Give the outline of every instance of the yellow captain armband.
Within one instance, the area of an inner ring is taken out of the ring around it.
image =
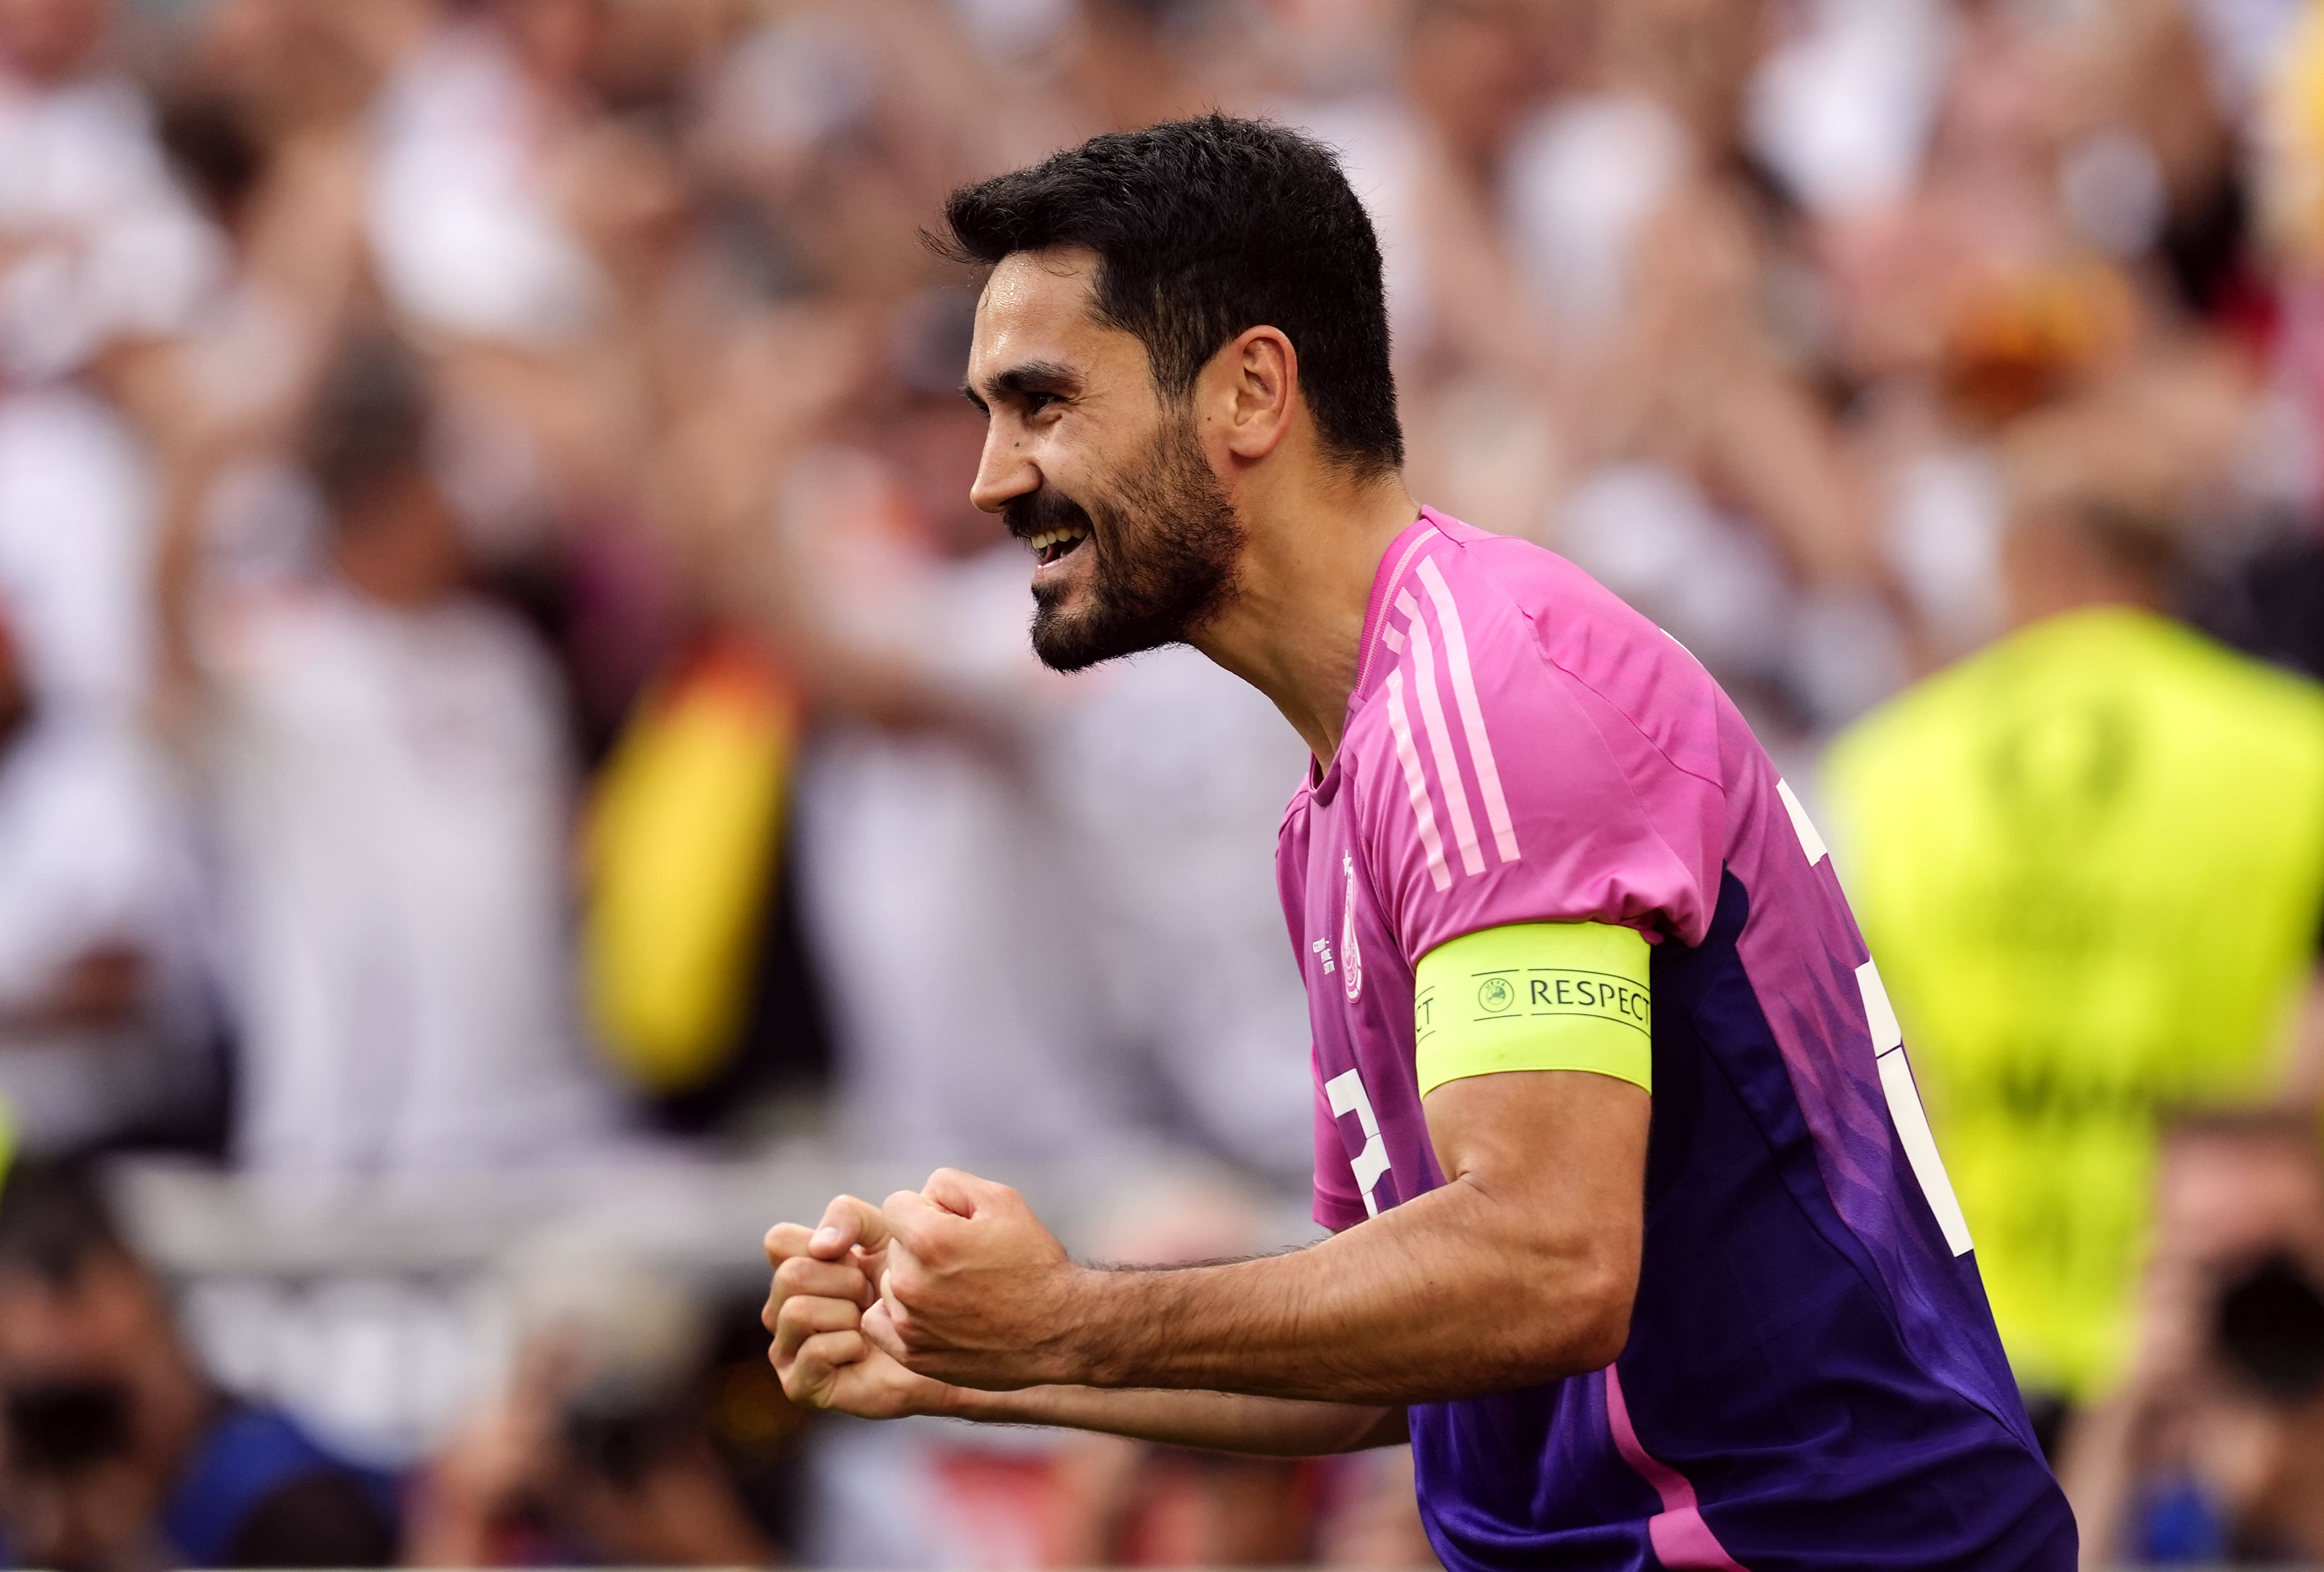
[[[1652,1091],[1650,949],[1643,935],[1628,928],[1596,923],[1537,923],[1493,927],[1451,940],[1423,956],[1417,967],[1415,1007],[1417,1079],[1423,1097],[1447,1081],[1503,1071],[1573,1070],[1609,1075]]]

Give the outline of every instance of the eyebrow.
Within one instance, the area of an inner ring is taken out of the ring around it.
[[[1065,393],[1080,391],[1081,380],[1077,372],[1061,363],[1037,360],[1019,363],[991,378],[986,387],[993,398],[1022,397],[1033,393]],[[960,390],[964,397],[982,412],[988,409],[987,401],[972,384],[964,382]]]

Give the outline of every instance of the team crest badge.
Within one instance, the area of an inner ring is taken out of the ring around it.
[[[1343,922],[1339,958],[1346,999],[1352,1004],[1360,997],[1362,983],[1362,963],[1358,943],[1356,923],[1356,883],[1351,854],[1343,852],[1343,869],[1345,876],[1343,900]]]

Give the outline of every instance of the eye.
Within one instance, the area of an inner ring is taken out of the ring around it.
[[[1038,416],[1060,401],[1059,396],[1052,391],[1028,391],[1025,397],[1028,416]]]

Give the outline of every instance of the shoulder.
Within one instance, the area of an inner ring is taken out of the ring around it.
[[[2174,666],[2190,685],[2200,685],[2246,711],[2255,724],[2267,729],[2286,727],[2299,741],[2311,747],[2324,747],[2324,687],[2309,677],[2238,651],[2184,625],[2157,618],[2148,633],[2161,658]]]
[[[1499,677],[1499,707],[1522,712],[1534,706],[1579,705],[1601,733],[1628,732],[1648,744],[1661,763],[1716,786],[1720,778],[1718,685],[1698,661],[1670,635],[1567,559],[1525,539],[1493,535],[1449,519],[1440,521],[1443,547],[1421,552],[1412,575],[1467,623],[1471,664]],[[1606,735],[1609,745],[1626,754],[1630,739]]]
[[[524,703],[555,703],[562,682],[550,650],[530,624],[501,602],[470,592],[453,597],[427,613],[425,636],[434,659],[443,664],[464,663],[482,691],[493,686],[517,691]]]
[[[2097,608],[2038,622],[1959,661],[1876,709],[1836,740],[1826,760],[1825,775],[1844,791],[1895,774],[1919,774],[1935,761],[1951,762],[1976,739],[2021,725],[2027,713],[2070,702],[2126,703],[2171,731],[2191,725],[2324,764],[2324,688],[2304,677],[2252,658],[2169,618],[2126,608]]]
[[[1392,910],[1392,924],[1414,958],[1448,936],[1505,922],[1593,920],[1696,934],[1705,923],[1722,834],[1718,689],[1688,654],[1569,563],[1524,541],[1491,537],[1432,513],[1435,529],[1415,538],[1405,560],[1391,565],[1351,740],[1359,743],[1360,813],[1369,864]]]
[[[167,1516],[167,1530],[172,1541],[198,1565],[295,1564],[237,1561],[231,1559],[253,1529],[263,1525],[285,1493],[313,1480],[343,1481],[362,1494],[361,1476],[316,1442],[289,1415],[269,1406],[235,1404],[226,1407],[202,1439],[176,1485]]]

